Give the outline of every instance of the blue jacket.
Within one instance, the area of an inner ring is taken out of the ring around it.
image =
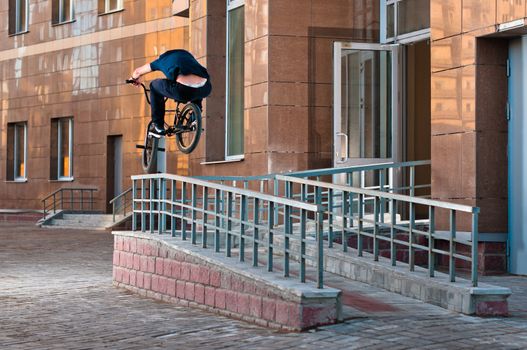
[[[206,68],[204,67],[196,60],[192,54],[185,50],[181,49],[174,50],[170,50],[164,53],[157,59],[150,63],[150,66],[153,71],[162,71],[169,80],[175,81],[178,75],[184,75],[193,74],[204,78],[209,79],[209,75]]]

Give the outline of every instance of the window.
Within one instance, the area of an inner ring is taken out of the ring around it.
[[[72,0],[53,0],[52,7],[52,24],[59,24],[73,21],[74,17],[73,3]]]
[[[408,42],[419,41],[430,37],[430,0],[381,0],[381,42],[385,43],[392,42],[399,42],[403,43]]]
[[[9,34],[12,35],[17,34],[24,33],[28,31],[28,17],[29,19],[28,2],[30,0],[9,0]]]
[[[244,150],[244,5],[244,0],[228,0],[227,7],[227,57],[226,116],[226,159],[231,158],[242,157]]]
[[[8,123],[7,146],[7,181],[25,181],[27,177],[27,172],[26,168],[27,160],[27,122],[22,122],[18,123]]]
[[[69,180],[73,179],[73,118],[67,117],[69,118],[60,118],[52,119],[51,124],[51,145],[50,168],[50,178],[53,180]]]
[[[123,6],[122,4],[122,0],[98,0],[98,10],[99,14],[102,14],[109,13],[117,11],[122,10]]]

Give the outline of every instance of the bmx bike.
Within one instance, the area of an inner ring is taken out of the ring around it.
[[[202,121],[201,110],[195,103],[187,101],[176,101],[176,109],[170,110],[165,110],[165,113],[174,113],[174,120],[172,125],[165,123],[165,137],[175,136],[177,146],[180,151],[186,154],[190,153],[197,147],[202,131]],[[158,151],[166,152],[164,148],[159,147],[159,139],[149,134],[154,126],[151,120],[146,129],[144,141],[144,145],[136,145],[136,148],[142,149],[142,166],[144,171],[149,174],[156,172],[157,166],[157,157]],[[150,102],[148,93],[150,90],[142,83],[138,83],[142,86],[148,105]],[[127,79],[126,84],[138,84],[135,80],[131,79]],[[165,103],[168,99],[169,98],[165,98]]]

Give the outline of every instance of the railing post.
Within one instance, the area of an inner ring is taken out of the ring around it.
[[[246,226],[245,222],[247,219],[247,197],[244,195],[241,196],[240,213],[240,238],[239,245],[240,243],[239,252],[239,261],[243,262],[245,259],[245,236],[244,238],[245,230],[245,226]]]
[[[203,220],[202,229],[202,248],[206,248],[207,246],[207,219],[208,217],[207,213],[208,207],[208,189],[207,187],[203,187],[203,195],[202,199],[203,203],[202,222]]]
[[[135,209],[135,201],[137,190],[136,184],[136,180],[132,180],[132,231],[136,231],[137,229],[137,219]],[[114,216],[114,221],[115,219],[115,214]]]
[[[143,179],[141,179],[141,231],[144,232],[146,231],[146,223],[145,204],[145,180]]]
[[[81,188],[80,193],[80,208],[82,212],[83,209],[83,192],[84,192]]]
[[[362,235],[363,227],[363,207],[364,195],[362,194],[358,194],[358,219],[357,240],[357,244],[358,256],[361,257],[363,256],[363,239]]]
[[[306,210],[301,208],[300,223],[300,277],[300,281],[305,284],[306,258],[305,260],[306,252],[306,225],[307,217]]]
[[[415,215],[415,205],[412,201],[409,205],[410,209],[410,214],[409,235],[409,267],[410,271],[414,271],[415,269],[415,258],[414,237]]]
[[[429,275],[430,277],[434,277],[435,265],[435,254],[433,250],[435,245],[434,242],[435,242],[434,238],[435,230],[435,207],[431,206],[429,208],[429,231],[428,244],[429,242],[428,251],[428,261]]]
[[[342,194],[342,229],[341,233],[342,247],[343,251],[346,252],[348,251],[347,232],[346,232],[348,224],[349,203],[350,193],[343,191]],[[352,217],[351,220],[353,220]]]
[[[323,287],[324,256],[323,235],[323,211],[319,208],[316,214],[316,227],[317,249],[317,288],[322,289]]]
[[[176,236],[176,204],[177,186],[175,180],[171,180],[171,236],[174,237]]]
[[[269,201],[271,202],[268,202],[268,228],[267,251],[267,265],[268,265],[267,269],[269,272],[273,271],[273,235],[275,215],[275,209],[274,202]]]
[[[385,188],[385,176],[384,171],[382,168],[379,172],[380,192],[384,192]],[[380,201],[379,206],[380,206],[379,210],[380,220],[381,223],[384,223],[384,201],[385,201],[383,197],[380,197],[379,199]]]
[[[284,214],[284,277],[289,277],[289,272],[290,252],[289,253],[290,246],[290,239],[292,223],[291,216],[291,207],[286,204]]]
[[[390,213],[391,217],[390,234],[390,248],[391,254],[390,252],[391,262],[392,266],[396,266],[396,246],[394,241],[395,239],[395,233],[396,217],[396,213],[395,209],[397,204],[395,200],[391,198],[390,202],[390,206],[391,208]]]
[[[112,202],[112,219],[115,224],[115,202],[116,201]]]
[[[53,194],[53,212],[55,215],[56,211],[56,194]],[[61,190],[61,194],[62,196],[62,192]]]
[[[149,204],[150,216],[149,225],[150,233],[154,233],[154,215],[153,211],[154,203],[155,194],[154,196],[155,191],[154,186],[154,180],[152,177],[149,182],[150,186],[149,191],[150,189]]]
[[[450,282],[455,282],[455,259],[454,255],[456,250],[455,244],[456,232],[456,214],[455,210],[451,209],[450,212],[450,232],[449,249],[450,247],[449,256],[449,272]]]
[[[478,232],[478,210],[472,213],[472,258],[471,275],[472,283],[473,287],[477,287],[478,283],[478,245],[479,241]]]
[[[91,190],[90,191],[90,210],[93,211],[93,207],[94,203],[93,198],[93,192],[95,191]]]
[[[376,195],[374,198],[374,215],[373,236],[373,249],[374,261],[378,261],[379,259],[379,242],[378,238],[379,220],[379,215],[380,209],[379,211],[380,201],[379,199]]]
[[[181,202],[182,208],[181,213],[182,211],[181,230],[181,236],[182,240],[186,240],[187,239],[186,232],[186,227],[187,223],[186,218],[186,204],[187,188],[187,184],[186,182],[182,182],[182,187]]]
[[[334,234],[333,229],[334,204],[333,195],[333,189],[329,189],[328,192],[328,243],[328,247],[331,248],[333,247]]]
[[[415,166],[411,166],[410,169],[410,196],[414,197],[415,195]]]
[[[221,220],[220,215],[222,215],[222,210],[220,206],[221,204],[220,197],[222,192],[221,191],[216,189],[215,192],[215,222],[214,243],[214,248],[215,252],[219,252],[220,250],[220,228]]]
[[[274,223],[278,223],[279,222],[278,219],[279,214],[278,211],[278,206],[274,206],[273,204],[274,211],[273,212],[273,221]],[[277,179],[275,177],[274,182],[274,195],[275,197],[279,197],[279,183]]]
[[[259,227],[258,229],[259,221],[259,199],[255,197],[254,199],[253,216],[253,250],[252,254],[253,260],[252,262],[254,267],[258,267],[258,253],[259,241],[258,243],[259,237]]]
[[[232,192],[228,192],[227,195],[227,222],[226,243],[226,255],[227,257],[231,257],[231,251],[232,239],[231,235],[232,223],[232,216],[233,210],[232,206],[233,202],[233,196]]]
[[[197,225],[196,223],[197,215],[196,211],[197,205],[197,185],[193,184],[191,186],[191,208],[192,206],[191,213],[191,242],[192,244],[196,244],[196,229]]]

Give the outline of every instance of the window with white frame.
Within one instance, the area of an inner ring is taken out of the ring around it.
[[[99,14],[109,13],[121,10],[123,9],[123,1],[121,0],[98,0],[98,10]]]
[[[12,35],[22,33],[28,32],[29,10],[29,0],[9,0],[9,34]]]
[[[52,5],[52,24],[58,24],[65,23],[73,21],[74,17],[73,0],[53,0]]]
[[[244,150],[244,46],[245,42],[244,35],[244,0],[227,0],[227,56],[226,99],[226,159],[239,158],[243,156]]]
[[[73,179],[73,118],[69,117],[67,118],[60,118],[52,119],[51,126],[51,145],[50,168],[50,178],[53,180],[69,180]]]
[[[17,123],[9,123],[7,130],[7,169],[6,173],[8,181],[25,181],[27,177],[27,122],[19,122]]]
[[[425,39],[430,37],[430,0],[381,0],[381,42],[385,43],[394,42],[411,42]]]

